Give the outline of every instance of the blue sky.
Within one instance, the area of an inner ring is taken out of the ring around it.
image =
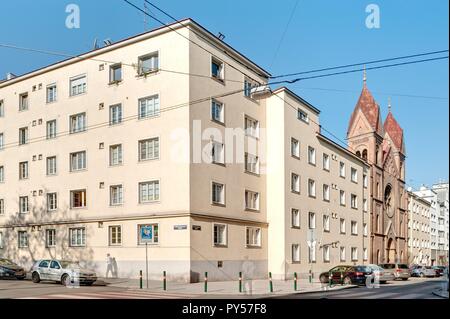
[[[226,42],[275,75],[318,68],[445,49],[448,49],[448,0],[419,1],[357,0],[348,1],[300,0],[277,56],[274,61],[277,45],[297,0],[222,1],[200,0],[185,1],[175,0],[159,0],[153,2],[178,18],[192,17],[213,33],[223,32]],[[430,184],[440,179],[448,180],[449,170],[449,147],[448,60],[439,61],[368,72],[368,85],[382,109],[383,120],[386,116],[388,96],[392,97],[393,112],[405,132],[407,152],[407,184],[416,187],[423,183]],[[121,0],[24,0],[3,2],[0,6],[0,43],[5,43],[77,54],[91,49],[94,38],[118,40],[144,31],[144,19],[142,15]],[[322,111],[321,124],[341,138],[345,138],[348,122],[362,87],[362,74],[351,74],[299,82],[289,87]],[[0,75],[10,72],[21,74],[59,60],[57,57],[0,48]],[[67,29],[65,8],[70,3],[79,4],[81,11],[81,29]],[[367,14],[364,9],[372,2],[380,7],[381,25],[380,29],[368,29],[365,25]],[[409,97],[403,95],[414,95],[440,98],[427,98]],[[142,7],[144,0],[130,0]],[[160,25],[155,21],[150,21],[151,29]],[[170,21],[165,16],[157,15],[164,21]]]

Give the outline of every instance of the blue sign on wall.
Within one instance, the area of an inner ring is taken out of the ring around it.
[[[140,241],[145,243],[146,242],[152,242],[153,238],[153,229],[152,225],[142,225],[140,228]]]

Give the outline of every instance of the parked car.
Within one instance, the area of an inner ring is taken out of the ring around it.
[[[395,280],[395,276],[393,272],[389,271],[387,271],[383,268],[378,265],[373,264],[369,264],[368,267],[372,268],[373,274],[378,281],[379,283],[383,284],[387,282],[387,281],[391,281]]]
[[[320,273],[319,280],[323,283],[329,283],[331,277],[331,282],[335,284],[341,284],[348,285],[352,284],[359,285],[365,285],[368,276],[372,276],[372,269],[365,265],[354,266],[344,265],[340,265],[331,269],[327,272]]]
[[[433,270],[434,269],[436,273],[436,277],[444,276],[445,272],[446,267],[444,266],[432,266]]]
[[[409,268],[408,265],[404,264],[390,263],[383,263],[385,264],[380,264],[378,265],[384,269],[386,273],[391,273],[394,275],[395,279],[400,279],[405,281],[409,279],[411,277],[411,273]]]
[[[59,282],[66,286],[78,282],[85,285],[92,285],[97,280],[97,276],[95,272],[86,268],[82,268],[78,262],[44,259],[46,260],[38,260],[32,267],[30,271],[33,283],[38,283],[41,281],[54,281]]]
[[[25,269],[21,267],[10,260],[8,259],[0,258],[0,278],[15,278],[21,280],[25,279],[26,275]]]
[[[436,271],[430,266],[419,266],[412,271],[412,276],[417,277],[436,277]]]

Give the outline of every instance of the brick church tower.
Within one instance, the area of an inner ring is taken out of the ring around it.
[[[361,94],[350,119],[347,135],[349,149],[367,161],[371,165],[369,182],[371,187],[369,203],[370,218],[371,222],[370,229],[370,262],[375,263],[407,262],[407,197],[405,187],[405,147],[403,130],[395,119],[391,111],[391,107],[389,102],[389,111],[383,125],[380,108],[368,88],[366,82],[366,76],[364,73],[364,82]]]

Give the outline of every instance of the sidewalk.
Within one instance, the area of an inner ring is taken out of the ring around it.
[[[252,291],[251,295],[255,296],[272,295],[286,295],[294,293],[307,293],[339,290],[356,287],[352,285],[345,286],[337,285],[331,288],[326,285],[319,282],[314,282],[310,283],[307,279],[299,279],[297,283],[297,290],[294,292],[294,280],[287,281],[273,280],[273,293],[269,291],[269,279],[252,280]],[[204,292],[204,282],[194,283],[189,283],[167,282],[167,292],[186,295],[230,295],[245,296],[245,289],[243,284],[243,292],[239,293],[239,281],[222,281],[220,282],[208,282],[208,292]],[[99,278],[97,285],[107,285],[112,287],[116,287],[140,290],[139,280],[135,279],[111,279]],[[149,281],[147,290],[147,284],[144,278],[143,285],[143,290],[155,292],[164,292],[162,281]]]

